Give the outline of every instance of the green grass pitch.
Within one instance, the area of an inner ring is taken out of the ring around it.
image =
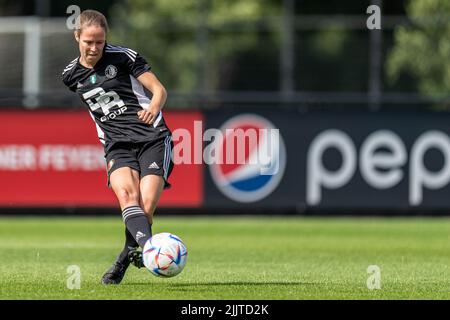
[[[104,286],[100,284],[101,275],[109,267],[123,245],[124,228],[120,217],[72,217],[68,218],[42,217],[0,217],[0,299],[259,299],[450,299],[450,218],[315,218],[281,217],[168,217],[156,216],[153,233],[168,231],[178,235],[185,241],[188,249],[188,262],[184,271],[176,277],[168,279],[157,278],[144,269],[130,267],[122,283],[117,286]],[[73,274],[67,272],[70,265],[78,265],[80,272],[80,289],[68,289],[67,281]],[[380,289],[368,289],[367,281],[375,276],[367,270],[372,264],[379,267]]]

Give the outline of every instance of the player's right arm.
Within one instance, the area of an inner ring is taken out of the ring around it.
[[[137,79],[147,89],[153,94],[149,108],[138,111],[138,116],[140,120],[150,125],[151,125],[156,118],[163,107],[166,101],[167,97],[167,92],[165,88],[161,83],[154,73],[148,71],[139,76]]]

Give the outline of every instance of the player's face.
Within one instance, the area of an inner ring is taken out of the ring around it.
[[[98,61],[102,55],[106,40],[106,36],[105,31],[102,27],[93,25],[82,29],[82,30],[77,39],[79,43],[80,57],[88,64],[94,66]]]

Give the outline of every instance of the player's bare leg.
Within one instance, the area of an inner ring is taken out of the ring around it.
[[[163,190],[164,186],[164,181],[163,177],[156,175],[147,175],[142,178],[140,182],[140,203],[149,222],[151,225],[153,222],[153,215],[155,211]]]
[[[127,207],[135,205],[139,206],[140,197],[139,196],[139,173],[135,170],[128,167],[123,167],[117,169],[111,173],[110,177],[110,181],[111,187],[115,194],[119,202],[122,211]]]

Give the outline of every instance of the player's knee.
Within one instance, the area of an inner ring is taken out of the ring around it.
[[[139,196],[138,192],[133,191],[126,188],[120,188],[117,192],[116,194],[119,201],[122,205],[126,207],[126,206],[138,203],[139,201]]]
[[[147,199],[143,199],[143,208],[146,215],[151,219],[156,208],[158,202],[156,199],[150,198],[145,198]]]

